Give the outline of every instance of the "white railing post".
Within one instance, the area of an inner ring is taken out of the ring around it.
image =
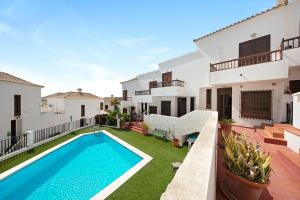
[[[32,147],[34,144],[34,132],[32,131],[26,131],[25,134],[27,134],[27,145],[28,147]]]

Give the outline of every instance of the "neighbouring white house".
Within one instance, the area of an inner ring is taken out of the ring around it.
[[[101,110],[107,111],[111,111],[113,110],[113,106],[111,105],[111,101],[115,98],[116,98],[120,100],[123,98],[118,97],[114,97],[114,95],[109,96],[111,97],[104,97],[100,99],[102,99]]]
[[[0,102],[1,100],[0,109],[0,140],[5,139],[10,137],[14,137],[19,135],[26,131],[33,130],[37,130],[40,128],[41,116],[40,104],[41,98],[41,89],[43,86],[35,84],[14,76],[4,72],[0,72]]]
[[[292,123],[292,94],[300,91],[300,0],[294,0],[290,1],[278,1],[274,7],[201,37],[192,41],[198,46],[198,51],[169,60],[159,64],[159,69],[148,73],[139,75],[128,81],[122,82],[123,98],[121,105],[126,112],[136,111],[143,120],[143,115],[152,113],[173,116],[180,116],[194,109],[209,110],[218,110],[219,121],[225,118],[233,118],[239,125],[250,126],[259,125],[263,123],[285,122]]]
[[[122,82],[123,97],[121,103],[124,112],[130,112],[128,113],[136,112],[139,118],[142,119],[144,115],[151,114],[159,114],[169,116],[179,117],[189,112],[199,108],[199,86],[206,87],[209,83],[209,77],[204,75],[209,73],[209,68],[201,64],[208,61],[202,53],[198,51],[195,51],[161,63],[159,65],[159,69],[154,71],[139,75],[130,80]]]
[[[43,97],[42,104],[42,111],[41,124],[42,128],[45,128],[68,122],[80,120],[81,127],[85,124],[85,120],[88,118],[93,118],[100,114],[104,114],[105,112],[103,109],[104,99],[93,94],[84,92],[80,88],[75,92],[64,92],[66,93],[60,92],[56,93]]]

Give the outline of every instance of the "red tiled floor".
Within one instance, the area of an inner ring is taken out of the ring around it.
[[[274,168],[270,178],[271,182],[267,189],[263,193],[260,199],[263,200],[270,200],[268,199],[281,200],[283,199],[288,200],[300,200],[300,155],[294,152],[285,146],[272,144],[264,143],[263,137],[259,135],[260,133],[251,128],[249,128],[234,126],[232,129],[238,133],[245,133],[247,137],[247,140],[254,143],[258,142],[264,151],[270,153],[272,157],[271,167]],[[220,200],[226,199],[220,192],[217,188],[217,199]]]

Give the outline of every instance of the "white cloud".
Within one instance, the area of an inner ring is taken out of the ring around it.
[[[0,22],[0,35],[3,34],[13,36],[15,35],[15,33],[12,28],[8,25],[4,23]]]
[[[130,37],[128,38],[123,38],[117,41],[117,44],[124,47],[134,47],[138,46],[143,45],[148,42],[152,40],[150,37]]]
[[[167,48],[162,47],[162,48],[153,49],[145,51],[142,55],[138,57],[139,60],[144,61],[149,61],[155,59],[160,56],[168,52],[170,50]]]

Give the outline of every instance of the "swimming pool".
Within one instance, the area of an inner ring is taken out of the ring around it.
[[[18,169],[12,170],[9,174],[0,180],[0,199],[10,200],[11,199],[34,199],[38,200],[57,199],[86,199],[95,198],[100,199],[104,198],[123,183],[147,163],[152,159],[150,157],[105,131],[95,134],[89,134],[80,136],[70,141],[56,149],[53,149],[45,155]]]

